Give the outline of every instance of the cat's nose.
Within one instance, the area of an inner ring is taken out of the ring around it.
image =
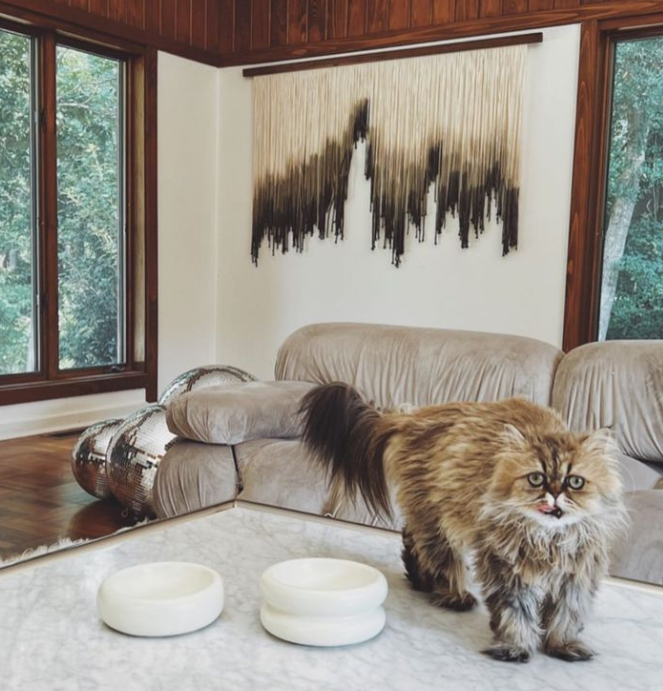
[[[554,498],[556,500],[559,495],[562,494],[563,490],[561,483],[556,482],[550,486],[550,492]]]

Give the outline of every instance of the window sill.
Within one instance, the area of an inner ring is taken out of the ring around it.
[[[124,372],[120,373],[98,374],[80,377],[73,379],[63,379],[47,381],[43,380],[10,384],[0,385],[0,406],[7,405],[78,396],[127,390],[148,388],[149,375],[144,372]]]

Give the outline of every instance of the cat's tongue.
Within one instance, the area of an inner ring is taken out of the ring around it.
[[[547,514],[553,515],[557,518],[561,518],[563,511],[557,506],[551,505],[547,503],[543,503],[537,506],[537,510],[542,513]]]

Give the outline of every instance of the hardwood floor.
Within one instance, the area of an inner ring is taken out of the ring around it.
[[[98,500],[86,493],[77,483],[71,471],[71,451],[79,433],[73,432],[63,435],[45,435],[0,442],[0,559],[4,559],[45,544],[52,544],[63,538],[80,539],[106,536],[125,526],[135,525],[136,519],[122,515],[122,508],[115,499]]]

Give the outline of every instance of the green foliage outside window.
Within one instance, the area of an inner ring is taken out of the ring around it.
[[[56,52],[57,98],[56,106],[57,140],[58,268],[60,369],[107,365],[122,362],[122,299],[121,186],[121,93],[120,62],[59,45]],[[34,327],[33,271],[38,270],[33,245],[32,199],[31,100],[31,81],[30,38],[0,30],[0,375],[34,371],[36,334]]]
[[[118,362],[118,277],[120,272],[118,242],[120,230],[119,89],[119,65],[116,61],[64,47],[57,47],[57,106],[56,110],[58,159],[58,249],[60,369],[113,364]]]
[[[663,38],[619,42],[616,49],[608,186],[605,226],[606,231],[601,302],[600,339],[663,339]]]
[[[23,37],[0,31],[0,374],[26,372],[34,369],[32,262],[31,179],[31,112],[30,41]]]

